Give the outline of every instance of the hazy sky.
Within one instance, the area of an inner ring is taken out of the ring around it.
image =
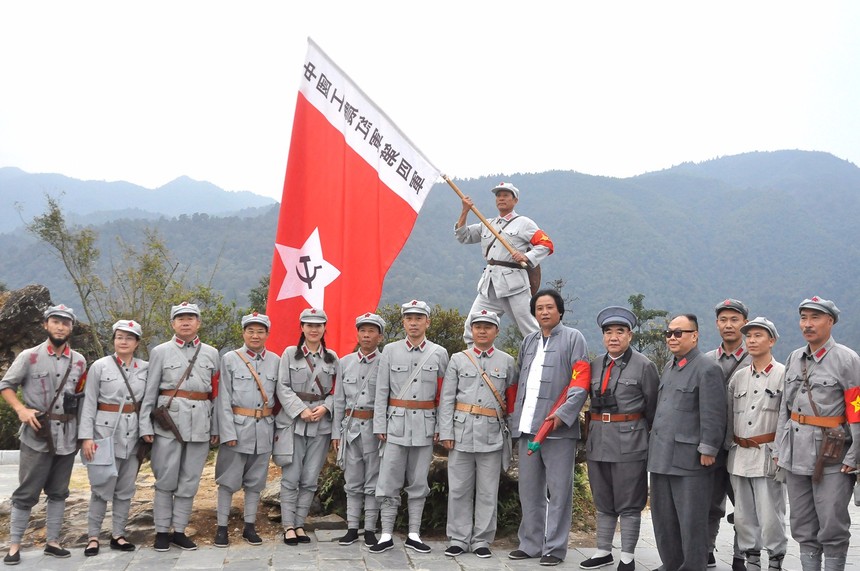
[[[183,174],[227,188],[280,197],[307,37],[311,36],[444,173],[456,178],[562,169],[598,175],[629,176],[682,163],[755,150],[797,149],[826,151],[860,164],[860,2],[728,1],[712,2],[436,1],[432,2],[252,1],[43,2],[3,0],[0,7],[0,166],[16,166],[30,172],[56,172],[83,179],[124,180],[155,188]]]

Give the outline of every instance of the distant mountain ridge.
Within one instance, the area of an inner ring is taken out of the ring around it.
[[[748,153],[696,163],[683,163],[664,170],[623,179],[563,171],[501,175],[456,181],[487,217],[496,214],[490,188],[502,180],[515,183],[521,191],[517,212],[533,218],[555,243],[555,252],[542,265],[544,280],[566,279],[565,294],[574,299],[564,320],[582,330],[593,352],[601,351],[600,334],[593,319],[603,306],[626,304],[629,294],[644,293],[646,307],[699,314],[702,331],[702,348],[711,349],[719,342],[713,324],[713,306],[728,296],[744,300],[755,314],[772,318],[782,335],[775,352],[780,358],[802,343],[797,322],[797,304],[805,297],[817,295],[834,300],[844,313],[834,330],[836,340],[860,350],[860,300],[854,287],[860,277],[860,224],[860,168],[824,152],[778,151]],[[116,250],[115,235],[136,244],[145,227],[156,227],[189,274],[212,280],[213,287],[246,306],[248,291],[270,272],[278,209],[274,205],[236,215],[191,215],[144,220],[116,221],[96,226],[105,263]],[[452,227],[460,212],[461,202],[445,184],[437,184],[427,199],[408,242],[386,277],[381,303],[398,303],[415,298],[465,311],[470,307],[483,263],[479,246],[462,246],[455,240]],[[34,238],[18,231],[0,236],[0,280],[13,289],[34,281],[48,286],[56,299],[79,304],[59,263]]]
[[[10,231],[21,226],[21,218],[28,220],[44,211],[46,194],[58,199],[70,219],[86,223],[104,222],[116,218],[106,213],[113,211],[127,211],[126,217],[152,219],[162,216],[174,217],[183,214],[206,213],[212,215],[225,215],[247,208],[273,205],[275,200],[246,191],[226,191],[211,183],[182,176],[156,189],[150,189],[124,181],[84,181],[57,174],[33,174],[14,167],[1,167],[0,172],[0,233]]]

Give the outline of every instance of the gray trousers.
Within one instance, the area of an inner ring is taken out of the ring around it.
[[[463,452],[453,449],[448,454],[448,504],[446,533],[450,540],[450,545],[473,551],[482,547],[488,547],[494,540],[497,527],[497,511],[498,491],[501,469],[502,451],[478,453]]]
[[[508,297],[497,297],[491,284],[487,296],[478,293],[468,314],[485,310],[497,313],[500,317],[507,313],[524,337],[539,329],[536,319],[530,312],[531,293],[528,289]],[[473,344],[469,320],[466,320],[463,338],[468,348]]]
[[[280,496],[282,524],[285,529],[289,527],[303,527],[312,502],[318,486],[318,478],[325,461],[331,440],[331,434],[318,435],[312,437],[296,434],[294,438],[294,449],[292,462],[282,468]]]
[[[155,435],[151,455],[151,464],[155,480],[156,493],[153,504],[153,513],[156,533],[170,532],[171,525],[176,532],[183,533],[189,521],[193,500],[199,487],[201,474],[209,451],[209,442],[195,442],[181,443],[174,439]]]
[[[728,452],[724,450],[720,452],[722,461],[718,458],[718,466],[714,468],[713,485],[710,508],[708,516],[709,542],[710,551],[714,550],[721,521],[726,513],[726,500],[727,496],[735,505],[735,498],[725,460]],[[738,545],[737,535],[735,534],[733,540],[733,557],[738,558],[745,558]]]
[[[380,464],[380,470],[377,482],[376,497],[379,504],[382,533],[392,534],[400,502],[400,491],[405,488],[408,498],[408,525],[410,533],[419,533],[425,500],[429,493],[428,474],[432,456],[432,445],[420,446],[403,446],[386,442],[384,446]]]
[[[344,453],[344,466],[345,490],[347,502],[347,521],[349,529],[358,529],[363,507],[365,514],[365,531],[375,531],[377,526],[379,511],[375,494],[380,468],[380,457],[378,447],[374,446],[370,450],[366,450],[360,435],[349,443],[345,438],[340,441],[340,446],[345,446]]]
[[[218,491],[217,512],[217,525],[222,526],[227,526],[232,502],[232,495],[240,489],[245,489],[244,506],[244,522],[255,524],[260,495],[265,486],[267,478],[270,454],[253,454],[237,452],[235,448],[222,444],[219,448],[215,470],[216,483],[219,487]]]
[[[742,553],[752,550],[759,551],[763,548],[767,550],[770,556],[784,556],[787,548],[787,537],[785,529],[785,486],[771,478],[765,477],[748,478],[735,475],[730,475],[736,501],[735,506],[734,523],[738,547]]]
[[[692,476],[674,476],[651,473],[651,499],[652,519],[658,551],[665,571],[702,571],[706,569],[709,549],[708,520],[709,505],[707,498],[711,497],[713,482],[713,472],[704,472],[700,475]]]
[[[131,451],[127,459],[115,458],[118,474],[116,478],[100,486],[91,486],[91,495],[88,513],[88,533],[90,537],[98,537],[100,533],[107,508],[107,502],[112,500],[112,537],[117,538],[124,535],[130,508],[130,503],[136,489],[136,480],[139,469],[139,463],[135,451]]]
[[[522,511],[522,520],[518,531],[519,549],[533,557],[549,555],[564,559],[567,552],[572,513],[573,469],[577,439],[548,439],[543,442],[540,449],[531,455],[527,456],[527,444],[534,435],[522,434],[518,441],[519,461],[519,478],[518,487]]]
[[[69,494],[69,485],[75,454],[60,455],[38,452],[21,442],[19,456],[19,485],[11,496],[12,511],[10,517],[10,543],[19,545],[27,527],[31,510],[37,503],[42,492],[47,496],[46,519],[46,538],[48,542],[58,542],[63,519],[65,501]]]
[[[825,473],[819,483],[813,485],[811,476],[795,475],[789,471],[785,471],[787,488],[790,501],[790,524],[792,537],[799,543],[801,553],[824,553],[825,558],[848,554],[850,517],[848,511],[848,503],[851,499],[856,476],[840,473]]]
[[[597,549],[611,551],[614,534],[619,516],[621,521],[621,530],[622,552],[633,553],[638,542],[642,511],[646,505],[648,493],[647,476],[647,460],[631,462],[605,462],[588,460],[587,464],[590,487],[597,512]]]

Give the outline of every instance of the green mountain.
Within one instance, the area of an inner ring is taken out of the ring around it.
[[[860,350],[860,302],[850,289],[857,279],[860,254],[852,248],[860,236],[860,168],[822,152],[781,151],[748,153],[699,163],[684,163],[666,170],[623,179],[593,176],[567,171],[506,175],[456,181],[487,217],[495,214],[490,188],[502,179],[514,183],[522,190],[517,212],[535,219],[554,241],[555,252],[543,265],[543,280],[565,279],[565,294],[574,299],[565,321],[582,329],[594,351],[600,350],[600,337],[593,318],[606,305],[623,304],[632,293],[645,293],[645,306],[700,315],[703,347],[710,348],[719,342],[713,324],[712,306],[728,296],[745,300],[754,315],[764,315],[775,321],[782,335],[776,354],[783,358],[802,342],[797,323],[797,304],[805,297],[817,295],[834,300],[844,313],[833,333],[837,340]],[[278,208],[270,207],[227,216],[202,214],[152,220],[122,219],[98,225],[105,266],[117,252],[114,235],[129,241],[139,240],[145,226],[156,226],[189,274],[211,282],[216,288],[245,305],[247,293],[270,268]],[[453,237],[453,225],[460,212],[460,201],[446,185],[438,183],[424,205],[411,237],[386,278],[382,303],[400,303],[414,297],[465,311],[470,307],[482,263],[479,246],[461,246]],[[0,236],[0,280],[11,288],[33,282],[45,283],[56,298],[75,304],[73,291],[59,264],[42,245],[18,231]]]

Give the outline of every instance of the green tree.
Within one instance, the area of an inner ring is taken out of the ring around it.
[[[456,308],[450,309],[444,309],[438,304],[431,309],[431,322],[426,334],[427,338],[445,348],[450,355],[466,349],[462,339],[462,333],[465,319]],[[405,332],[399,306],[395,304],[388,304],[379,308],[377,312],[387,323],[386,329],[382,345],[405,338]]]
[[[256,287],[251,289],[248,295],[248,299],[251,311],[265,312],[268,298],[270,282],[270,275],[267,274],[262,277]]]
[[[632,312],[636,315],[638,322],[633,337],[633,344],[636,350],[648,356],[657,366],[658,371],[662,371],[670,356],[665,340],[664,332],[668,324],[668,311],[657,309],[644,308],[644,294],[639,293],[631,295],[628,299]]]
[[[99,354],[104,354],[104,347],[100,338],[97,325],[103,321],[105,313],[100,303],[106,288],[95,270],[95,265],[101,253],[95,245],[97,234],[91,228],[73,228],[69,227],[56,199],[46,194],[47,208],[45,213],[34,218],[32,222],[26,225],[26,229],[51,247],[54,253],[63,263],[81,299],[83,311],[92,327],[92,341]]]

